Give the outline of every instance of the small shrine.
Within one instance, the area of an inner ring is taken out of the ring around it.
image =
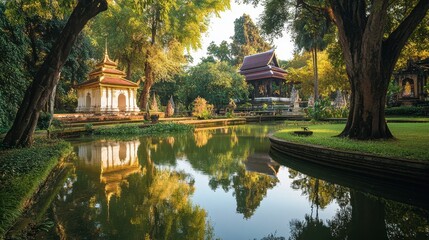
[[[407,67],[398,71],[395,75],[395,83],[399,86],[400,90],[396,97],[396,101],[401,105],[411,106],[425,101],[428,96],[427,91],[423,88],[428,84],[429,72],[429,58],[415,62],[412,60],[407,61]]]
[[[265,52],[247,56],[244,58],[243,63],[240,69],[240,74],[244,75],[247,83],[252,85],[254,89],[251,97],[253,101],[266,101],[270,102],[277,101],[284,101],[282,102],[290,101],[290,99],[285,97],[288,95],[287,89],[291,89],[291,86],[286,87],[286,71],[280,68],[274,49]]]
[[[108,55],[106,46],[104,58],[101,62],[97,64],[95,69],[89,73],[88,80],[74,86],[77,89],[78,105],[75,112],[96,113],[112,113],[116,112],[129,113],[137,113],[141,111],[136,104],[136,93],[139,86],[135,83],[124,78],[126,75],[124,72],[117,69],[117,63],[111,60]]]

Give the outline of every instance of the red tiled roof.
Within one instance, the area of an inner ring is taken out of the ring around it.
[[[105,73],[115,74],[118,75],[125,76],[125,73],[124,72],[117,69],[113,69],[109,68],[102,70],[102,68],[100,67],[96,69],[89,73],[90,77],[91,75],[95,75]]]
[[[124,79],[119,78],[105,77],[104,77],[101,82],[103,84],[115,85],[124,86],[138,87],[138,84],[135,83]]]
[[[97,85],[99,82],[99,81],[98,77],[94,78],[93,78],[86,81],[78,84],[73,87],[78,88],[85,86],[93,85]]]
[[[96,65],[98,67],[91,72],[90,72],[89,76],[89,80],[74,86],[78,88],[90,86],[111,85],[127,87],[138,87],[139,85],[123,78],[126,74],[122,71],[116,69],[117,64],[110,60],[106,51],[103,61]],[[108,76],[111,75],[117,75],[115,76]],[[110,67],[106,67],[107,64]],[[115,68],[111,68],[112,65]]]

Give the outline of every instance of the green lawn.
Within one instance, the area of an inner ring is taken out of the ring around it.
[[[389,123],[388,125],[393,134],[396,138],[396,140],[387,140],[365,141],[351,140],[342,138],[334,137],[340,133],[346,124],[319,124],[313,125],[308,122],[309,129],[314,132],[312,137],[299,137],[291,134],[292,131],[301,130],[300,126],[292,126],[275,133],[274,136],[290,141],[294,142],[318,145],[336,149],[369,153],[384,156],[411,159],[424,160],[429,161],[429,123]]]
[[[64,141],[59,141],[43,140],[39,139],[32,148],[0,149],[0,240],[3,236],[20,215],[25,206],[25,202],[29,200],[38,188],[40,184],[44,182],[54,167],[56,166],[60,159],[68,155],[72,152],[72,148],[70,144]]]

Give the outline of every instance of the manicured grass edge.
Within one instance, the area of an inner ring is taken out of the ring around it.
[[[7,232],[13,225],[27,207],[31,204],[33,196],[38,192],[50,175],[53,169],[68,156],[70,156],[73,150],[71,144],[64,141],[47,141],[45,140],[41,143],[36,143],[34,147],[28,148],[3,150],[0,156],[0,180],[3,184],[0,184],[0,239],[2,239]]]
[[[411,183],[414,185],[421,185],[427,188],[429,181],[429,163],[425,161],[393,158],[373,155],[374,154],[351,152],[342,150],[326,148],[321,146],[303,143],[299,143],[278,138],[271,134],[269,138],[273,149],[288,156],[305,161],[314,163],[343,171],[351,172],[363,175],[396,181]]]

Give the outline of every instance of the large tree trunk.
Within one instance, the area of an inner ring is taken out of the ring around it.
[[[56,42],[37,73],[32,83],[27,89],[23,100],[18,111],[13,124],[11,128],[8,132],[3,142],[5,146],[13,147],[18,146],[30,146],[33,141],[33,134],[39,117],[39,113],[47,101],[53,89],[57,84],[59,79],[58,77],[62,67],[67,59],[73,45],[78,35],[89,20],[101,12],[107,9],[108,5],[106,0],[80,0],[74,9],[66,25],[59,36]]]
[[[144,84],[140,97],[140,109],[145,110],[145,112],[148,107],[148,103],[150,92],[150,90],[153,84],[153,76],[151,67],[149,62],[146,60],[145,64],[145,80]],[[150,56],[149,51],[148,49],[147,57],[145,58],[148,59]]]
[[[148,106],[148,102],[150,91],[151,88],[154,83],[154,80],[152,68],[151,64],[149,60],[153,55],[154,54],[153,47],[155,44],[157,34],[159,17],[159,9],[156,9],[151,21],[151,37],[150,46],[147,50],[146,52],[145,65],[145,82],[140,97],[140,109],[144,109],[146,110]]]
[[[388,139],[393,137],[386,123],[384,112],[388,85],[395,65],[401,51],[410,35],[425,16],[429,6],[429,0],[420,0],[411,13],[390,35],[387,39],[383,39],[387,16],[387,11],[389,0],[372,1],[371,6],[367,6],[364,0],[355,1],[343,0],[330,0],[333,12],[333,17],[338,29],[340,43],[343,51],[348,76],[351,86],[351,92],[350,111],[345,129],[339,136],[357,139]]]
[[[314,47],[312,50],[313,65],[314,79],[314,99],[316,102],[319,98],[318,83],[318,67],[317,60],[318,62],[317,55],[317,47]]]

